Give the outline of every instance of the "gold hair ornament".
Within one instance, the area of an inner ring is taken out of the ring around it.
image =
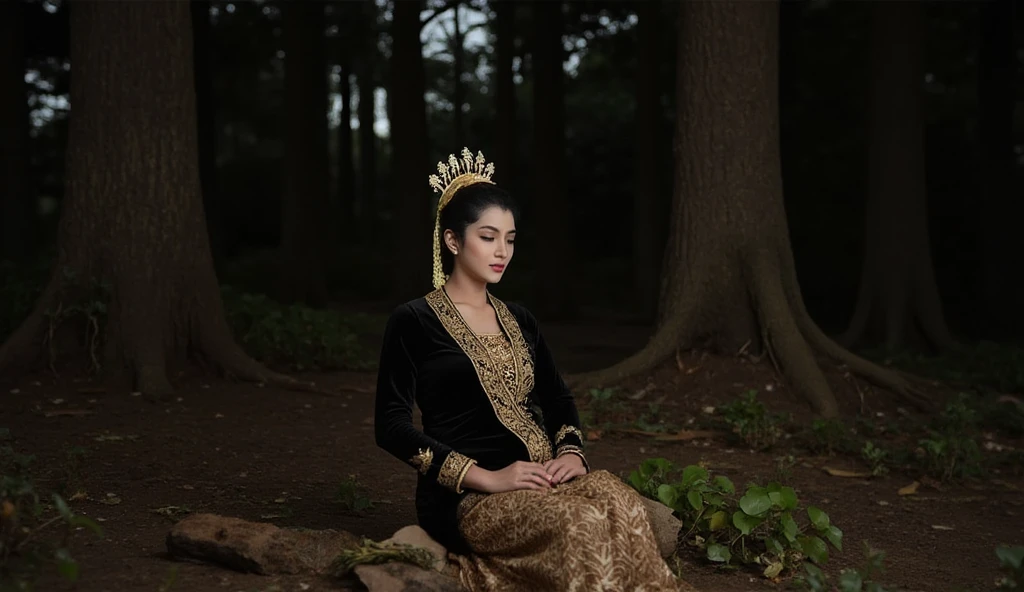
[[[438,163],[438,174],[429,176],[428,180],[435,193],[441,193],[436,212],[433,245],[433,284],[435,289],[442,287],[448,278],[443,272],[440,253],[441,245],[440,212],[449,202],[458,190],[469,185],[482,182],[494,184],[491,178],[494,173],[495,168],[493,163],[486,163],[482,152],[478,152],[475,159],[468,148],[463,148],[460,161],[454,154],[449,155],[447,163],[443,161]]]

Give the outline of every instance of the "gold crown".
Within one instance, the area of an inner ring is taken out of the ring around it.
[[[475,159],[468,148],[463,148],[460,161],[454,154],[449,155],[447,163],[440,161],[437,166],[438,174],[429,176],[428,180],[435,193],[441,193],[436,213],[433,243],[433,284],[436,289],[444,285],[447,279],[443,272],[440,255],[441,242],[440,213],[459,189],[480,182],[493,183],[491,178],[495,170],[494,163],[486,163],[483,153],[479,151]]]

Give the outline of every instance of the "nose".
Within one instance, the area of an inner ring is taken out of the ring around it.
[[[504,259],[507,255],[507,248],[508,250],[507,244],[503,241],[499,241],[499,242],[496,248],[495,256],[500,259]]]

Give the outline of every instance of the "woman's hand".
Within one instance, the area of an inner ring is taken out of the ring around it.
[[[488,493],[497,493],[520,490],[546,491],[552,488],[552,476],[540,463],[517,461],[498,471],[488,471],[473,465],[467,473],[464,482],[469,487]]]
[[[550,484],[555,485],[569,481],[574,478],[580,476],[585,475],[587,471],[581,458],[576,454],[566,453],[544,464],[544,468],[551,477]]]

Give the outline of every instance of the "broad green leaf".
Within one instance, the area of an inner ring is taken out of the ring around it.
[[[700,492],[695,490],[690,490],[687,495],[687,499],[691,507],[695,510],[700,511],[703,507],[703,500],[702,496]]]
[[[781,490],[781,501],[780,505],[783,510],[792,510],[796,509],[798,503],[798,499],[794,489],[788,486],[784,486]]]
[[[735,492],[735,488],[732,482],[727,477],[719,475],[714,478],[713,482],[717,489],[721,492],[725,494],[731,494]]]
[[[830,525],[830,520],[828,515],[817,507],[809,506],[807,509],[808,516],[812,525],[816,530],[821,531],[827,530]]]
[[[861,574],[856,570],[845,570],[840,575],[838,579],[839,587],[840,592],[862,592],[863,586],[863,580]]]
[[[820,538],[816,536],[804,536],[797,539],[803,553],[812,560],[820,565],[826,563],[829,557],[828,550],[825,542]]]
[[[707,557],[710,561],[722,563],[728,563],[731,558],[731,553],[727,547],[720,544],[714,543],[707,546]]]
[[[675,505],[677,498],[677,492],[674,486],[666,484],[661,484],[657,490],[657,496],[659,501],[667,506],[672,507]]]
[[[780,517],[780,524],[782,533],[790,543],[794,542],[799,532],[799,528],[789,512],[785,512]]]
[[[751,516],[758,516],[766,512],[771,508],[772,504],[771,500],[766,489],[762,487],[751,487],[747,492],[740,500],[739,504],[742,511]]]
[[[77,563],[71,556],[68,550],[64,548],[58,548],[55,553],[55,558],[57,562],[58,573],[67,580],[72,582],[77,580],[79,573],[79,567]]]
[[[828,529],[823,532],[823,535],[837,550],[842,551],[843,531],[834,525],[830,525]]]
[[[704,499],[705,503],[715,507],[719,507],[723,505],[725,501],[723,497],[716,493],[709,493],[704,495]]]
[[[742,511],[736,511],[733,515],[733,525],[745,535],[749,535],[752,531],[755,528],[762,523],[763,519],[758,517],[751,516]]]
[[[723,511],[717,511],[710,516],[709,523],[709,527],[711,531],[716,531],[728,526],[728,514]]]
[[[781,572],[783,568],[783,564],[779,562],[775,562],[768,565],[763,572],[764,577],[771,579],[777,577]]]
[[[784,551],[782,544],[778,540],[773,537],[769,537],[765,539],[765,544],[768,551],[777,555],[781,555]]]
[[[688,465],[683,471],[681,481],[681,485],[683,488],[688,489],[694,484],[700,481],[706,481],[708,477],[708,474],[707,470],[697,465]]]
[[[72,514],[70,509],[65,500],[60,496],[56,494],[53,494],[53,500],[56,507],[61,516],[66,520],[70,521]]]
[[[997,557],[1002,565],[1010,567],[1015,571],[1020,569],[1024,563],[1024,546],[999,546],[996,550]]]

